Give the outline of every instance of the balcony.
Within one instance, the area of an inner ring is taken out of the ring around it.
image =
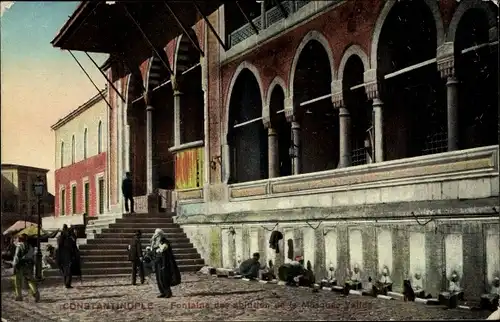
[[[259,31],[258,36],[249,23],[246,24],[228,35],[228,41],[230,48],[228,51],[222,54],[222,61],[225,62],[235,58],[248,50],[252,49],[258,44],[262,43],[304,21],[316,14],[323,11],[327,8],[343,3],[345,0],[308,1],[307,1],[297,1],[289,0],[280,2],[288,15],[287,19],[280,8],[276,6],[270,9],[265,12],[264,26],[262,26],[262,14],[252,20]]]

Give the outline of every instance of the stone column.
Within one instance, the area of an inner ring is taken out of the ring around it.
[[[269,125],[268,130],[268,177],[271,178],[279,177],[279,159],[278,140],[277,131]]]
[[[292,163],[292,175],[301,174],[301,151],[300,128],[300,121],[295,114],[295,110],[293,106],[293,97],[289,97],[285,99],[285,115],[287,122],[291,124],[292,143],[290,147],[294,149],[295,157],[291,159]]]
[[[262,1],[261,4],[261,20],[260,18],[261,24],[261,30],[267,29],[266,28],[266,14],[265,5],[265,1]]]
[[[181,142],[181,125],[180,127],[181,119],[180,111],[181,107],[181,101],[182,93],[177,89],[179,88],[175,88],[174,91],[174,143],[175,147],[176,147],[180,146]]]
[[[301,147],[300,136],[300,123],[296,120],[295,120],[291,122],[292,136],[293,147],[295,152],[295,158],[292,159],[293,170],[293,174],[296,175],[301,173],[301,152],[300,145]]]
[[[384,161],[383,138],[383,115],[382,111],[383,103],[379,98],[373,98],[373,104],[372,102],[373,110],[373,116],[374,138],[374,150],[375,162],[380,162]]]
[[[334,108],[339,108],[339,161],[338,168],[348,167],[351,165],[352,155],[351,142],[350,131],[351,127],[350,116],[348,109],[344,107],[343,96],[342,90],[332,95],[332,101]],[[334,85],[333,84],[332,88],[339,87]]]
[[[437,51],[438,56],[437,61],[438,69],[442,78],[446,80],[447,96],[447,121],[448,151],[453,151],[458,150],[459,141],[458,139],[459,135],[458,130],[458,92],[457,87],[459,83],[455,76],[454,63],[453,43],[446,43],[439,47]]]
[[[146,109],[146,148],[147,154],[146,152],[147,175],[147,194],[154,194],[154,184],[155,180],[154,180],[153,157],[153,112],[154,108],[152,106],[148,105]]]

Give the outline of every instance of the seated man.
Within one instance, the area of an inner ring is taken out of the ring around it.
[[[500,278],[496,277],[495,277],[494,281],[493,281],[491,289],[489,293],[481,295],[480,305],[482,309],[487,309],[493,311],[494,311],[498,308],[499,304],[500,292]]]
[[[458,301],[464,300],[464,294],[459,284],[459,277],[457,272],[453,271],[450,278],[449,283],[449,287],[447,292],[441,292],[439,295],[439,302],[449,307],[450,308],[454,308],[458,305]]]
[[[327,274],[327,278],[322,280],[321,282],[321,286],[323,287],[327,287],[336,286],[337,284],[336,278],[335,275],[335,268],[333,267],[333,263],[330,262],[329,268]]]
[[[349,289],[356,290],[361,290],[362,288],[361,278],[359,265],[355,263],[353,270],[351,271],[348,267],[347,272],[347,276],[346,287],[348,286]]]
[[[382,275],[379,281],[375,283],[374,288],[374,292],[375,290],[376,294],[387,295],[387,291],[388,292],[392,291],[392,281],[389,275],[389,270],[387,266],[384,266],[382,271]]]
[[[420,273],[416,273],[415,272],[414,277],[412,280],[412,286],[414,290],[415,296],[417,298],[426,298],[424,289],[423,288],[423,282],[422,277]]]
[[[260,262],[259,261],[260,257],[259,253],[254,253],[252,257],[252,258],[246,260],[242,262],[239,268],[239,272],[244,278],[255,279],[259,277]]]
[[[287,285],[292,286],[305,286],[310,287],[314,282],[314,280],[312,272],[304,268],[303,264],[303,260],[301,256],[297,256],[294,261],[287,264],[282,265],[279,269],[278,275],[280,280],[287,282]]]

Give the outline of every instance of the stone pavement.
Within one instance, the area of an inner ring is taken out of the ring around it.
[[[10,321],[105,321],[132,321],[215,320],[385,320],[470,319],[485,319],[490,313],[473,311],[451,310],[414,303],[357,296],[343,297],[337,293],[322,291],[315,293],[307,289],[288,287],[192,274],[184,274],[182,284],[173,288],[174,297],[169,299],[158,299],[154,278],[147,281],[145,285],[133,286],[125,279],[105,279],[82,281],[75,281],[73,289],[68,290],[60,286],[46,286],[41,289],[41,303],[34,303],[33,298],[26,296],[23,302],[14,302],[12,291],[2,292],[2,317]]]

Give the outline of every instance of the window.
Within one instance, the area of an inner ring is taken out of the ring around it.
[[[102,177],[98,179],[98,184],[99,202],[99,214],[103,214],[104,212],[104,177],[103,179]]]
[[[61,142],[60,153],[60,166],[61,168],[64,167],[64,142]]]
[[[24,193],[26,190],[26,183],[27,182],[23,181],[21,183],[21,188]]]
[[[89,182],[85,182],[84,185],[84,200],[85,214],[89,215],[89,207],[90,195]]]
[[[61,216],[64,216],[65,214],[66,198],[65,189],[62,189],[61,191],[61,195],[60,212]]]
[[[71,211],[72,209],[72,214],[75,214],[76,212],[76,207],[77,207],[76,203],[77,197],[76,193],[77,193],[76,185],[75,185],[73,186],[72,187],[72,194],[71,198],[72,198],[71,204],[72,206]]]
[[[72,145],[71,160],[72,164],[75,163],[75,154],[76,150],[75,143],[75,137],[73,134],[72,139]]]
[[[87,140],[88,132],[87,128],[85,128],[84,133],[84,149],[83,153],[84,155],[84,159],[88,158],[87,157],[87,144],[88,144]]]
[[[102,134],[102,121],[99,121],[98,128],[98,153],[102,153],[102,145],[103,141]]]

